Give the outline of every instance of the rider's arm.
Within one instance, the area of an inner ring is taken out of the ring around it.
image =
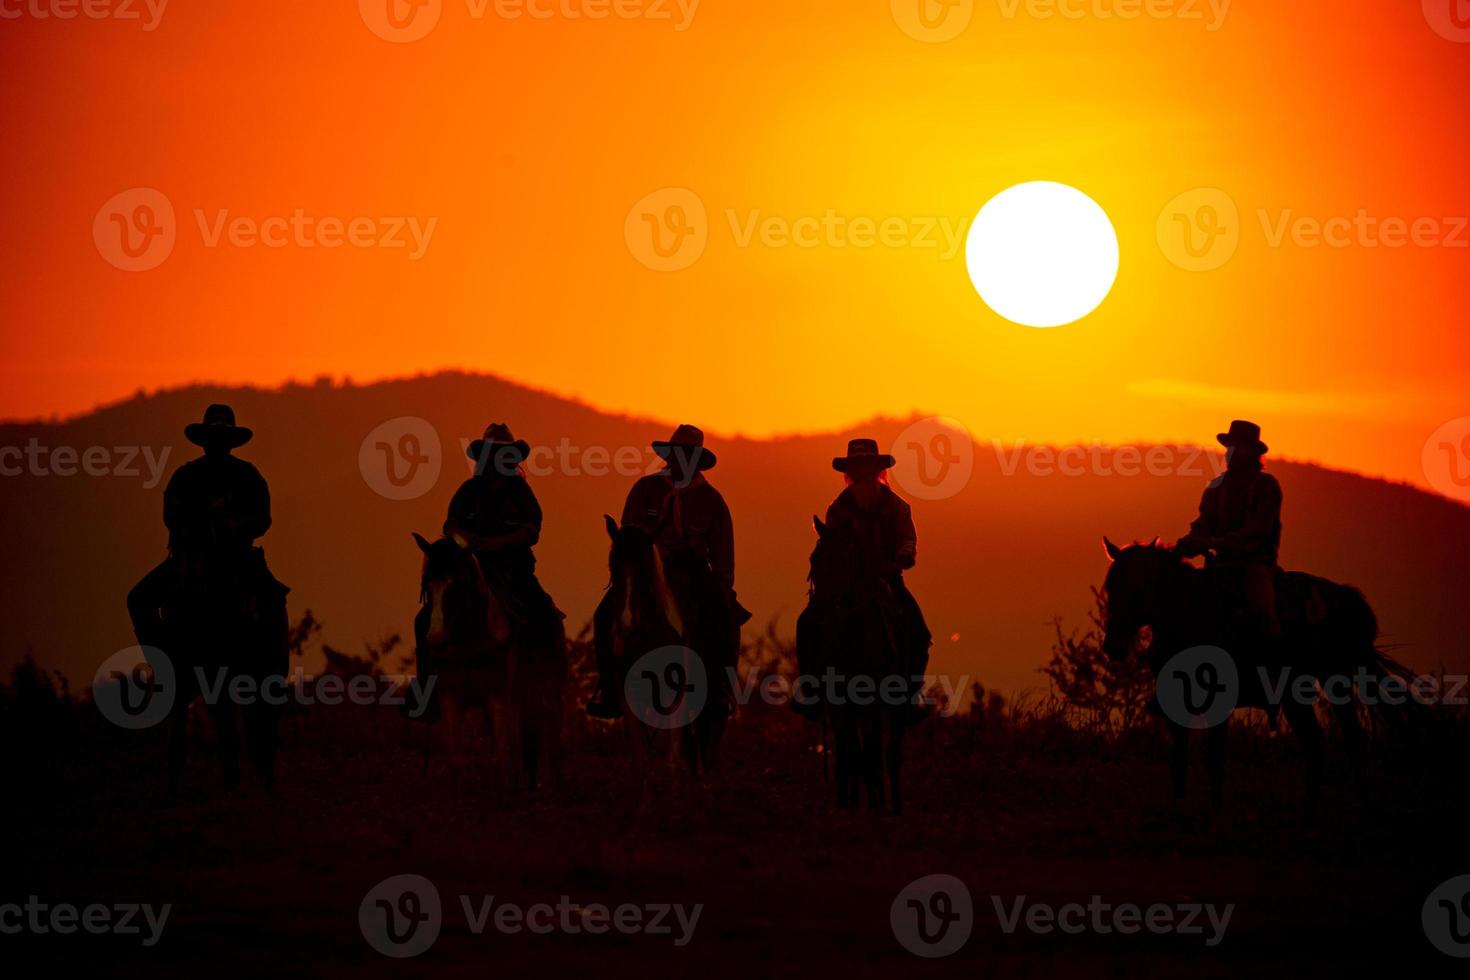
[[[662,501],[658,494],[660,477],[655,476],[641,478],[631,488],[625,502],[621,518],[621,525],[632,525],[652,532],[657,522],[657,513]]]
[[[175,471],[166,486],[164,497],[163,519],[166,527],[172,534],[180,532],[183,521],[183,505],[180,485],[181,481],[180,477],[183,472],[182,468]]]
[[[474,502],[473,483],[467,480],[458,489],[451,500],[443,527],[444,537],[459,538],[469,543],[468,539],[475,537],[466,525],[468,516],[473,512]]]
[[[1179,549],[1187,558],[1201,553],[1209,548],[1214,536],[1213,518],[1216,511],[1213,499],[1213,488],[1207,488],[1202,495],[1197,518],[1191,523],[1189,533],[1178,542]]]
[[[252,541],[263,536],[270,529],[272,522],[270,500],[268,485],[259,472],[252,467],[245,517],[246,525],[243,529]]]
[[[711,567],[717,578],[727,589],[733,588],[735,576],[735,562],[733,524],[730,512],[722,498],[716,498],[718,505],[709,532],[708,554]]]
[[[897,551],[896,560],[901,569],[913,568],[916,562],[917,536],[910,506],[905,502],[899,501],[900,505],[895,516]]]

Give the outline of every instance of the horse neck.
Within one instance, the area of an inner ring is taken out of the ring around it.
[[[1202,579],[1197,569],[1183,562],[1171,561],[1164,565],[1154,584],[1157,620],[1153,625],[1154,633],[1187,641],[1195,633],[1201,631],[1208,618],[1207,598],[1202,588]]]
[[[486,578],[478,560],[474,558],[473,563],[478,579],[479,589],[485,603],[485,618],[488,635],[493,645],[498,648],[509,643],[514,633],[515,625],[513,617],[508,607]]]
[[[661,550],[655,544],[652,548],[653,587],[658,606],[666,621],[679,636],[686,635],[684,614],[670,582]]]

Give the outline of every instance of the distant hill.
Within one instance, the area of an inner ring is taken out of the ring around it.
[[[603,512],[617,513],[649,441],[667,436],[672,423],[620,417],[492,377],[450,373],[362,386],[323,383],[268,390],[197,387],[138,397],[68,422],[0,425],[2,456],[0,490],[5,526],[0,541],[0,609],[7,627],[6,665],[31,652],[82,686],[105,657],[132,642],[123,601],[129,586],[163,556],[162,485],[148,487],[147,455],[132,460],[138,475],[110,475],[134,447],[146,447],[154,462],[167,450],[166,474],[194,453],[181,431],[210,401],[227,400],[258,435],[240,454],[259,465],[272,487],[275,523],[264,542],[277,575],[290,586],[293,613],[310,606],[325,623],[328,642],[349,649],[389,632],[409,633],[417,595],[418,554],[408,532],[437,532],[449,497],[469,470],[461,446],[492,420],[509,422],[518,436],[551,450],[554,472],[532,476],[547,517],[538,557],[543,580],[578,628],[589,616],[607,579]],[[910,578],[936,633],[935,668],[1008,688],[1042,686],[1036,668],[1047,658],[1054,616],[1080,624],[1107,564],[1098,539],[1173,538],[1186,528],[1214,459],[1191,449],[1077,450],[1057,461],[1048,447],[996,446],[982,438],[973,445],[973,475],[954,496],[932,501],[911,497],[920,533],[920,563]],[[1465,634],[1465,583],[1470,580],[1470,509],[1418,490],[1303,464],[1274,462],[1287,500],[1283,562],[1362,587],[1378,610],[1387,642],[1418,669],[1470,670]],[[711,439],[721,463],[712,475],[736,515],[739,591],[759,627],[775,616],[788,631],[805,598],[806,559],[814,537],[810,522],[842,487],[829,462],[852,432],[765,440]],[[439,460],[418,470],[419,486],[394,487],[385,474],[388,454],[394,454],[400,478],[411,474],[400,448]],[[437,433],[442,447],[401,442],[413,424],[379,427],[402,416],[422,419]],[[914,420],[883,420],[861,428],[890,447]],[[399,501],[388,497],[423,489],[423,495]],[[907,439],[895,454],[913,455]]]

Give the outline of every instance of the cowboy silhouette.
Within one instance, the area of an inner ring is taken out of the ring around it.
[[[530,625],[535,639],[553,642],[563,615],[536,578],[533,549],[539,540],[544,515],[520,466],[530,454],[529,443],[515,439],[504,423],[489,424],[482,438],[469,443],[466,454],[476,462],[475,475],[465,481],[452,497],[443,529],[444,536],[454,538],[475,554],[487,579],[510,606],[514,614]]]
[[[893,455],[879,453],[876,440],[863,438],[850,440],[846,455],[832,459],[833,469],[845,476],[846,487],[828,508],[825,522],[830,529],[851,532],[886,580],[897,608],[898,620],[896,635],[905,676],[910,678],[910,701],[905,720],[916,721],[924,717],[925,709],[916,702],[928,664],[932,636],[917,601],[904,582],[903,572],[916,564],[917,536],[909,504],[889,487],[885,472],[896,464]],[[793,699],[790,704],[799,713],[814,719],[820,715],[820,703]],[[806,614],[810,608],[798,619],[797,632],[804,637],[815,627]],[[815,643],[798,641],[798,651],[818,649]],[[812,664],[797,664],[803,676],[811,674]]]
[[[736,599],[733,522],[723,497],[704,475],[718,462],[715,454],[704,446],[704,433],[693,425],[679,425],[669,440],[654,441],[651,448],[667,465],[663,471],[636,481],[625,502],[621,524],[643,528],[654,540],[671,572],[676,590],[701,609],[708,634],[715,638],[711,655],[711,663],[721,668],[710,672],[712,684],[724,685],[727,667],[734,667],[739,655],[739,629],[751,616]],[[622,716],[622,698],[612,663],[611,624],[616,611],[609,591],[594,613],[594,640],[599,676],[598,695],[587,707],[593,717],[609,719]],[[721,687],[709,703],[728,707],[726,693]]]
[[[203,455],[182,465],[169,480],[164,493],[164,522],[168,530],[168,557],[145,576],[128,595],[127,605],[140,646],[164,648],[162,611],[179,586],[183,561],[237,575],[258,600],[264,622],[284,618],[284,599],[287,589],[269,572],[262,549],[254,547],[255,540],[263,536],[272,526],[268,485],[254,465],[231,454],[251,440],[253,431],[237,425],[234,412],[228,405],[216,404],[208,406],[201,422],[186,426],[186,439],[203,449]]]
[[[1227,468],[1223,476],[1212,482],[1203,493],[1198,514],[1189,531],[1177,544],[1182,557],[1207,556],[1207,564],[1232,602],[1243,606],[1257,635],[1266,639],[1269,654],[1277,653],[1283,632],[1277,615],[1275,582],[1282,529],[1281,514],[1283,495],[1278,481],[1264,470],[1263,458],[1269,449],[1260,438],[1260,426],[1238,419],[1216,438],[1227,450]]]

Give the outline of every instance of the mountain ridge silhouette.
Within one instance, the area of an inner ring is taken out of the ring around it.
[[[327,379],[268,388],[194,385],[136,396],[63,421],[0,423],[0,447],[71,447],[80,459],[87,450],[145,447],[168,460],[161,479],[196,452],[181,432],[211,401],[228,401],[257,437],[238,454],[256,463],[271,484],[275,523],[262,542],[278,576],[292,588],[292,614],[311,608],[325,625],[326,642],[348,651],[393,631],[408,636],[417,602],[418,553],[409,532],[437,533],[451,493],[470,471],[461,447],[490,421],[507,421],[518,437],[552,450],[564,440],[586,459],[589,448],[631,460],[654,439],[667,437],[674,423],[607,412],[583,402],[489,375],[453,370],[361,385]],[[928,501],[909,493],[920,535],[919,565],[909,577],[936,634],[933,669],[1007,688],[1040,687],[1056,618],[1081,626],[1107,566],[1099,541],[1182,535],[1212,470],[1174,475],[1045,475],[1001,456],[1066,448],[974,440],[972,476],[953,497]],[[138,476],[23,473],[0,478],[0,501],[10,518],[0,551],[5,571],[0,603],[10,628],[5,667],[29,653],[84,686],[103,659],[132,643],[123,601],[128,588],[164,554],[162,483],[149,487],[141,452]],[[1470,578],[1470,560],[1454,543],[1470,539],[1470,509],[1412,486],[1305,463],[1271,461],[1286,493],[1283,564],[1360,586],[1376,606],[1387,644],[1417,670],[1470,670],[1470,657],[1455,641],[1463,626],[1460,584]],[[878,418],[843,431],[762,438],[710,436],[721,463],[710,477],[726,496],[736,520],[738,589],[758,628],[773,618],[788,633],[805,599],[806,560],[814,540],[811,521],[842,488],[829,463],[853,435],[871,435],[890,448],[916,418]],[[587,620],[607,580],[603,513],[619,514],[634,472],[592,475],[560,469],[530,477],[546,513],[538,571],[576,630]],[[423,419],[441,440],[439,476],[420,497],[394,501],[375,490],[360,461],[366,436],[399,418]],[[1163,450],[1201,460],[1198,447],[1100,447],[1100,452]]]

